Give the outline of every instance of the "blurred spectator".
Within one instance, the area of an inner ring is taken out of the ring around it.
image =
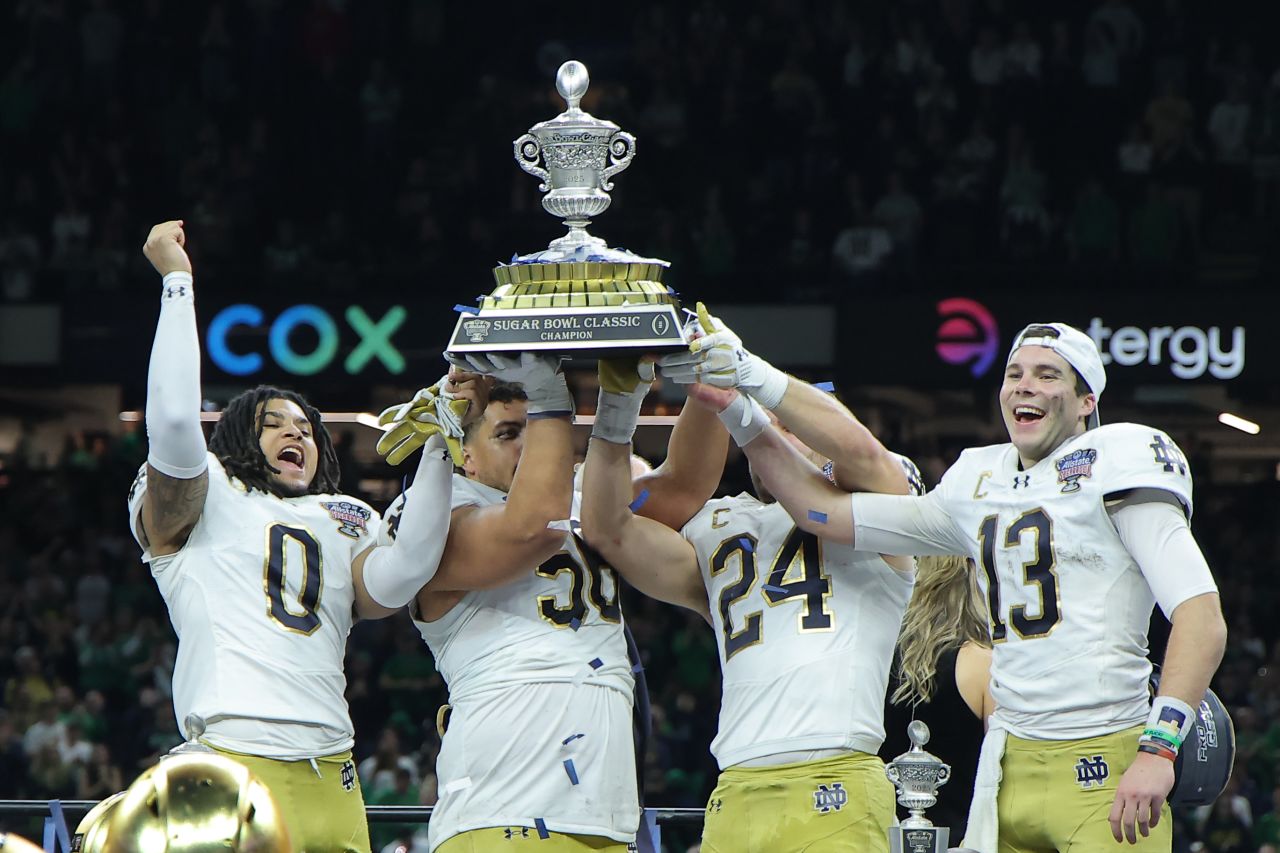
[[[837,270],[845,275],[857,278],[879,270],[894,248],[888,230],[877,224],[868,213],[856,215],[852,225],[839,232],[832,248],[832,257]]]
[[[886,229],[893,244],[897,249],[908,253],[914,250],[919,233],[923,223],[923,212],[918,200],[906,189],[901,173],[895,171],[889,174],[885,193],[876,203],[872,210],[872,216],[876,223]]]
[[[1068,230],[1068,243],[1073,259],[1092,262],[1115,260],[1119,254],[1119,210],[1115,201],[1107,195],[1097,177],[1090,177],[1078,193]]]
[[[1131,212],[1129,226],[1129,248],[1131,257],[1135,263],[1145,267],[1162,267],[1172,263],[1176,259],[1181,229],[1177,210],[1168,200],[1164,188],[1155,182],[1148,185],[1145,199]]]
[[[1142,21],[1126,0],[1105,0],[1091,15],[1088,22],[1089,27],[1097,30],[1116,53],[1123,56],[1135,55],[1143,49],[1145,38],[1145,28]]]
[[[37,716],[44,716],[46,706],[53,708],[53,689],[42,672],[39,659],[34,649],[29,646],[22,646],[15,652],[14,661],[16,672],[6,683],[4,707],[14,716],[15,724],[24,729],[36,721]]]
[[[440,683],[432,658],[426,653],[424,644],[415,631],[397,621],[395,636],[395,651],[382,666],[377,688],[386,695],[392,712],[404,715],[416,725],[427,719],[434,719],[435,706],[432,688]]]
[[[0,234],[0,286],[4,301],[24,301],[32,297],[35,286],[35,275],[40,263],[40,246],[34,235],[24,229],[15,218],[7,218]]]
[[[78,721],[70,721],[65,726],[65,731],[62,741],[59,745],[60,757],[64,764],[71,765],[83,765],[88,763],[93,753],[93,746],[84,737]]]
[[[90,0],[90,9],[81,17],[80,26],[82,65],[85,81],[92,91],[108,93],[114,90],[125,32],[123,21],[109,4],[109,0]]]
[[[93,745],[90,759],[78,769],[76,795],[80,799],[100,800],[124,789],[124,779],[120,768],[112,762],[109,749],[105,744],[100,743]]]
[[[1003,72],[1005,79],[1012,83],[1039,82],[1041,75],[1042,51],[1040,45],[1032,36],[1030,26],[1026,20],[1020,20],[1014,24],[1011,38],[1005,49]]]
[[[419,804],[419,793],[415,787],[410,770],[404,767],[396,767],[393,774],[394,781],[391,786],[374,789],[368,796],[366,802],[370,805],[414,806]],[[380,850],[388,845],[398,841],[408,845],[411,841],[416,826],[411,823],[399,823],[377,822],[370,825],[371,844],[374,850]]]
[[[410,784],[417,784],[418,774],[416,763],[409,757],[402,754],[400,736],[396,729],[388,727],[383,729],[379,737],[376,751],[359,763],[358,773],[367,801],[379,792],[394,788],[396,770],[402,770],[409,774]]]
[[[980,30],[977,43],[970,52],[969,65],[971,80],[978,86],[984,88],[992,88],[999,85],[1003,78],[1006,59],[1006,52],[999,43],[997,31],[988,25]]]

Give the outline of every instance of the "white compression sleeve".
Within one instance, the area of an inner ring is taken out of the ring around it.
[[[1180,505],[1157,499],[1143,499],[1141,491],[1109,512],[1122,541],[1139,566],[1157,602],[1167,618],[1171,618],[1178,605],[1189,599],[1218,589],[1209,567],[1190,530]]]
[[[365,559],[363,573],[365,589],[374,601],[386,608],[399,608],[408,604],[435,575],[446,544],[450,520],[453,467],[443,439],[437,434],[430,437],[424,447],[414,481],[404,495],[403,507],[391,545],[379,545]]]
[[[199,417],[201,406],[200,352],[194,306],[193,278],[188,272],[172,272],[164,277],[160,314],[150,356],[145,417],[149,447],[148,462],[156,471],[176,479],[191,479],[201,474],[207,467],[207,448]]]

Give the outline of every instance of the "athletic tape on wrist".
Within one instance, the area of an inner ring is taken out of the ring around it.
[[[1152,737],[1158,737],[1169,743],[1170,747],[1176,750],[1188,737],[1195,722],[1196,714],[1190,705],[1172,696],[1158,696],[1153,700],[1152,709],[1147,719],[1142,740],[1148,740]]]
[[[611,392],[600,389],[596,413],[591,434],[593,438],[600,438],[613,444],[630,444],[635,431],[644,395],[638,392],[633,394]]]
[[[719,418],[725,426],[736,444],[743,448],[761,434],[770,424],[768,416],[762,406],[754,399],[740,394],[728,407],[719,413]]]

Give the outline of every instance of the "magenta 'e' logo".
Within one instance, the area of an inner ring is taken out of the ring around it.
[[[980,377],[989,369],[995,359],[999,338],[998,330],[994,317],[981,303],[970,299],[957,297],[939,301],[936,306],[939,316],[943,318],[937,333],[936,352],[942,360],[950,364],[959,365],[972,361],[970,371],[974,377]]]

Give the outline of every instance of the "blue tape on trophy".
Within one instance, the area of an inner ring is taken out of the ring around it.
[[[453,310],[458,313],[465,313],[476,314],[478,310],[477,308],[467,306],[460,304],[455,304]]]
[[[788,590],[779,586],[771,584],[764,584],[762,588],[767,592],[771,592],[775,594],[784,596],[788,595]]]
[[[565,759],[563,763],[566,772],[572,784],[577,786],[579,783],[579,779],[572,759]]]

